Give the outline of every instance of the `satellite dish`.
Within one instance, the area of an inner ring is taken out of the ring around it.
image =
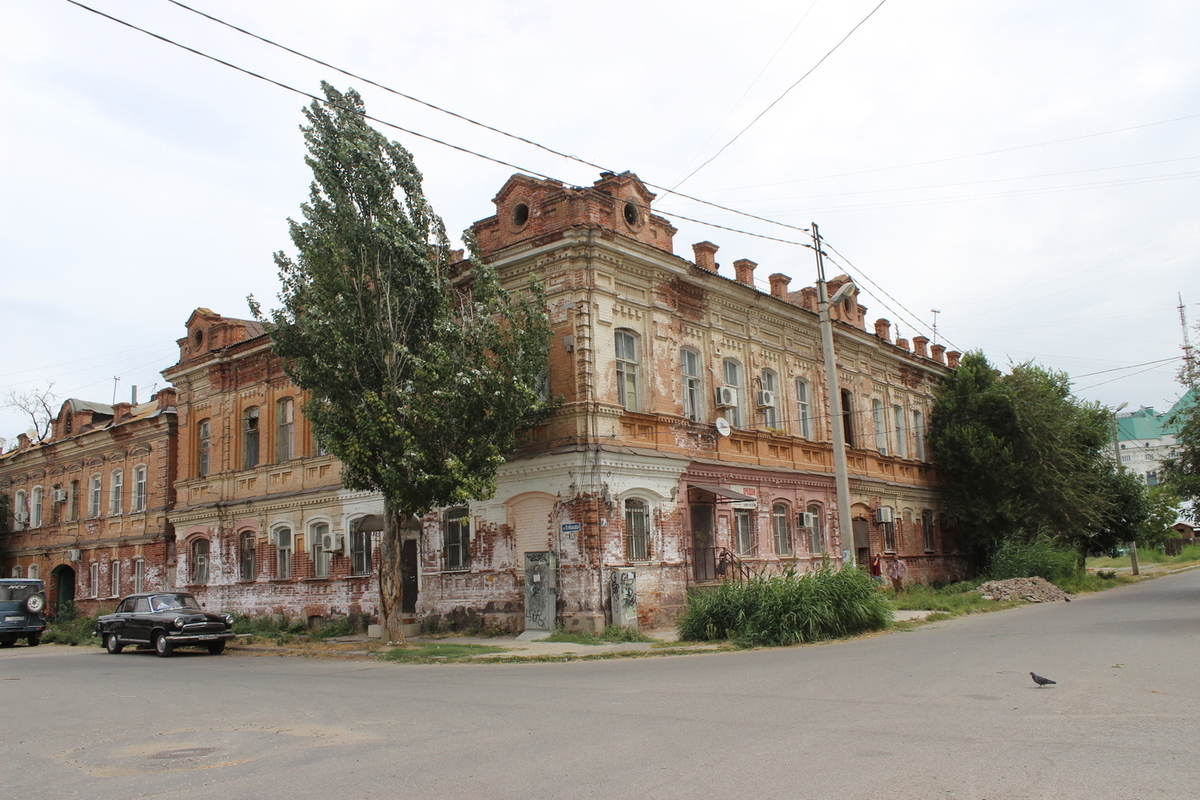
[[[729,436],[731,431],[731,427],[727,420],[723,417],[718,417],[715,421],[715,425],[718,433],[722,436]]]

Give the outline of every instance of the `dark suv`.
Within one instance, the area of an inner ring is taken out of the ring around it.
[[[0,647],[10,647],[19,639],[24,638],[29,646],[37,646],[46,627],[45,612],[46,601],[43,581],[36,579],[13,579],[0,579]]]

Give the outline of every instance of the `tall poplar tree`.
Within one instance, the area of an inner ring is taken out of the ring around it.
[[[454,266],[443,223],[428,205],[412,154],[368,125],[362,99],[353,89],[343,94],[323,81],[324,102],[314,101],[304,112],[308,124],[302,126],[314,179],[299,222],[288,219],[296,257],[280,252],[274,256],[282,283],[280,308],[269,313],[267,329],[291,379],[307,393],[303,411],[321,444],[343,463],[342,482],[350,489],[381,492],[386,507],[380,571],[382,621],[388,639],[401,640],[402,583],[400,571],[401,531],[407,521],[438,507],[493,496],[497,471],[513,448],[519,431],[545,412],[540,390],[548,355],[549,330],[543,293],[536,284],[519,293],[504,292],[493,269],[476,257],[472,240],[469,267]],[[265,318],[251,298],[255,317]]]

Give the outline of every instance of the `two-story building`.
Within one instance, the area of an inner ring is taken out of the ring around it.
[[[165,388],[145,403],[129,402],[112,405],[69,399],[62,404],[46,438],[35,441],[23,433],[16,448],[0,455],[0,492],[8,496],[7,530],[2,544],[4,577],[40,578],[46,581],[50,614],[63,614],[75,607],[88,614],[113,605],[124,594],[168,587],[173,583],[174,533],[166,514],[173,500],[176,430],[175,390]]]
[[[833,309],[840,404],[828,409],[814,288],[790,291],[787,275],[771,274],[769,293],[755,287],[753,261],[735,260],[733,277],[720,274],[712,242],[696,243],[692,262],[673,254],[671,223],[648,211],[653,196],[633,174],[605,174],[590,188],[515,175],[494,199],[496,213],[473,227],[482,254],[514,291],[534,277],[545,286],[554,330],[549,368],[550,390],[562,399],[558,412],[529,435],[520,453],[502,469],[496,498],[447,510],[424,526],[417,615],[480,615],[487,623],[516,629],[553,627],[554,622],[595,631],[609,622],[666,625],[681,611],[688,587],[737,571],[810,570],[852,548],[859,560],[874,552],[900,554],[917,581],[952,580],[964,570],[938,509],[935,475],[923,441],[935,385],[959,357],[921,339],[892,341],[887,320],[865,326],[865,309],[851,299]],[[831,424],[844,426],[853,504],[853,531],[838,530],[831,444]]]

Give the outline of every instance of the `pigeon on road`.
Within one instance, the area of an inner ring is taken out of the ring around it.
[[[1039,688],[1043,687],[1049,684],[1056,684],[1056,681],[1040,676],[1033,672],[1029,673],[1034,682],[1038,684]]]

